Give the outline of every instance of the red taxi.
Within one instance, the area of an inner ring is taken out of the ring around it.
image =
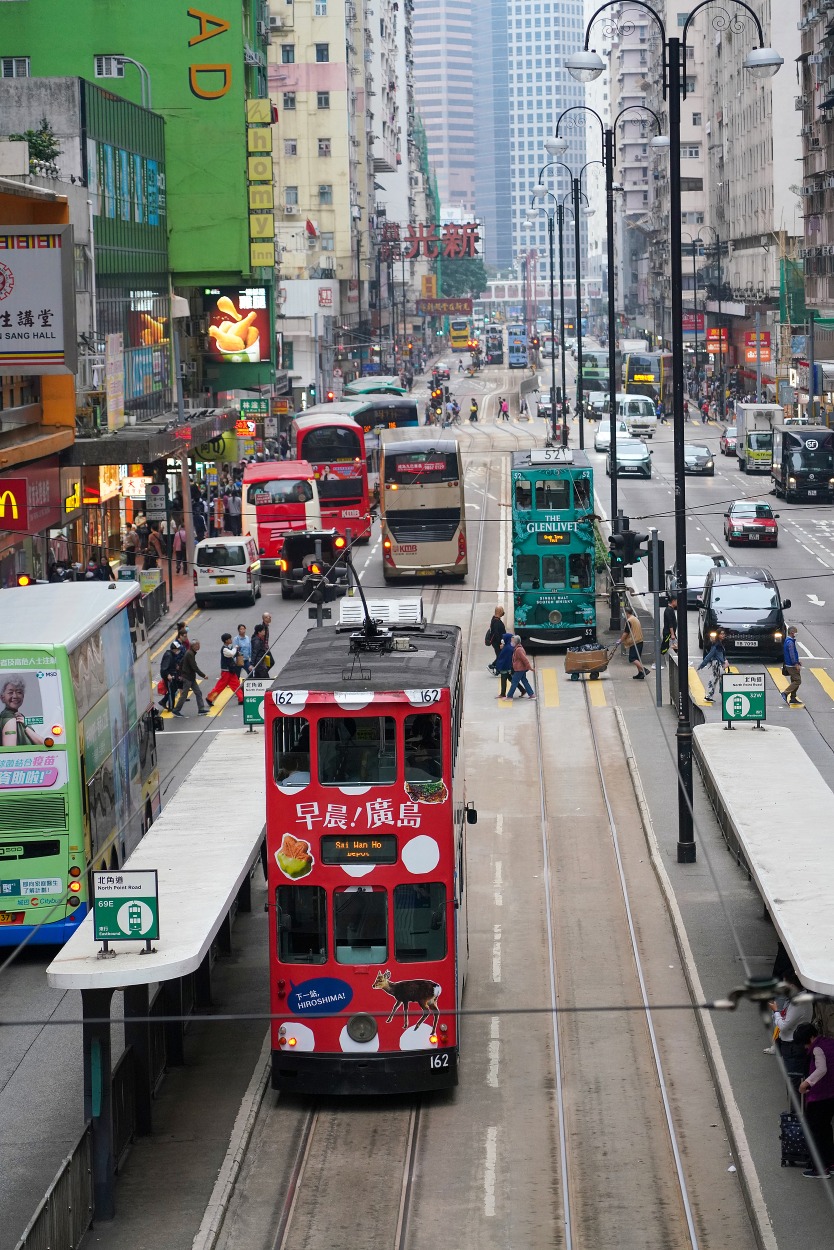
[[[724,536],[729,547],[742,543],[776,547],[778,543],[778,514],[774,513],[769,503],[752,500],[734,501],[724,515]]]

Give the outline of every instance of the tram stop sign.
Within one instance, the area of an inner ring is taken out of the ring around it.
[[[159,939],[158,877],[156,870],[115,870],[93,873],[94,941],[110,942],[121,941],[149,941]]]
[[[722,721],[731,723],[736,722],[763,722],[766,718],[765,673],[751,673],[749,674],[727,674],[722,679],[721,687]]]
[[[243,682],[243,723],[250,726],[264,724],[264,697],[273,684],[272,679],[264,680],[249,678]]]

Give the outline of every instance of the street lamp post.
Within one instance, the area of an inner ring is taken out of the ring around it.
[[[719,232],[715,227],[704,225],[698,233],[698,238],[704,229],[708,230],[715,236],[714,245],[716,258],[717,276],[718,334],[718,354],[719,366],[718,370],[719,388],[719,415],[722,422],[725,417],[724,346],[722,331],[722,307],[721,241]]]
[[[551,426],[555,438],[556,427],[555,318],[555,296],[554,281],[555,259],[554,224],[554,210],[541,205],[547,215],[548,227],[549,298],[550,306],[551,336],[550,352],[551,362],[551,376],[549,392],[550,398]],[[526,215],[528,223],[533,224],[538,219],[534,209],[536,196]],[[561,256],[561,227],[560,229],[560,258]],[[549,193],[554,201],[556,197]],[[560,271],[560,287],[561,285],[561,269]]]
[[[683,307],[681,204],[681,103],[686,94],[686,83],[680,72],[685,62],[688,32],[696,15],[713,1],[702,0],[688,12],[680,36],[667,36],[665,25],[656,10],[642,0],[630,0],[629,6],[647,11],[659,27],[664,53],[663,93],[669,112],[669,188],[674,456],[675,514],[675,546],[679,603],[686,604],[686,562],[687,548],[685,494],[685,419],[682,323]],[[678,863],[693,863],[696,857],[692,801],[692,735],[688,681],[688,625],[685,605],[678,615],[679,680],[676,739],[678,783]],[[729,29],[735,34],[744,33],[742,9],[755,26],[760,45],[749,52],[743,65],[756,76],[769,77],[778,71],[784,59],[765,44],[762,24],[746,0],[736,0],[732,17],[724,11],[712,20],[715,30]],[[604,61],[589,45],[591,30],[598,16],[620,1],[607,0],[594,11],[587,24],[583,51],[566,58],[566,69],[581,82],[594,81],[604,70]],[[610,28],[615,19],[607,17],[605,27]]]
[[[690,243],[692,258],[693,292],[693,321],[695,364],[695,377],[697,382],[698,372],[698,332],[697,319],[698,315],[697,294],[697,270],[696,265],[697,247],[698,235],[694,238],[687,233]]]

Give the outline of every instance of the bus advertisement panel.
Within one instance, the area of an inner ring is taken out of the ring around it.
[[[371,532],[371,521],[367,464],[363,430],[352,417],[325,412],[310,412],[294,420],[291,433],[291,444],[295,458],[308,461],[313,467],[317,482],[323,527],[333,528],[345,536],[350,529],[352,541],[368,542]]]
[[[458,442],[449,438],[433,438],[427,434],[412,436],[409,431],[383,432],[380,477],[383,574],[386,581],[401,577],[428,576],[449,576],[464,580],[468,571],[463,470]]]

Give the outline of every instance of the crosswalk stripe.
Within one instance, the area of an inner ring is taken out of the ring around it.
[[[597,707],[603,707],[607,706],[604,683],[600,680],[592,681],[588,680],[588,694],[591,705]]]
[[[829,697],[834,699],[834,680],[828,675],[824,669],[818,668],[811,668],[811,672]]]
[[[217,717],[225,706],[233,696],[232,690],[227,686],[215,698],[209,709],[209,717]]]
[[[559,706],[559,700],[558,677],[557,670],[553,667],[540,667],[539,671],[541,679],[544,695],[544,706],[550,708]]]
[[[705,706],[705,688],[700,678],[694,669],[689,669],[689,684],[690,698],[696,703],[701,706]]]
[[[786,689],[789,683],[787,679],[781,674],[781,668],[774,666],[767,666],[767,670],[778,689],[780,693]]]

